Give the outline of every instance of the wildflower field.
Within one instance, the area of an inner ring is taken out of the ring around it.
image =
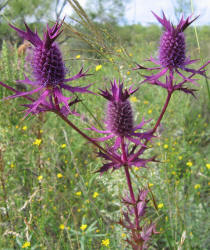
[[[23,44],[23,38],[35,43],[40,43],[35,35],[36,39],[28,39],[29,33],[26,26],[20,27],[13,23],[11,29],[14,39],[10,41],[3,38],[0,49],[0,82],[16,90],[0,87],[0,249],[77,249],[87,250],[120,249],[187,249],[206,250],[210,248],[208,236],[208,192],[210,184],[209,172],[210,166],[210,148],[209,143],[210,129],[209,122],[210,94],[208,86],[210,47],[210,26],[200,26],[195,30],[193,25],[184,30],[186,46],[186,59],[189,55],[191,60],[200,59],[188,67],[198,73],[193,80],[188,76],[192,73],[184,72],[186,83],[181,91],[174,91],[160,124],[156,123],[160,116],[167,96],[167,90],[160,86],[159,79],[167,80],[164,74],[157,76],[158,72],[163,69],[147,70],[154,67],[154,62],[145,59],[158,58],[161,35],[165,27],[158,26],[158,18],[154,15],[154,24],[146,27],[140,25],[114,26],[91,22],[76,9],[81,15],[81,26],[66,23],[50,21],[48,29],[45,25],[37,30],[46,50],[54,48],[57,62],[61,59],[53,40],[56,36],[65,66],[65,73],[61,72],[63,83],[61,88],[63,92],[54,92],[55,102],[36,104],[25,97],[32,97],[28,94],[21,97],[21,93],[31,91],[31,86],[17,80],[33,80],[33,73],[27,61],[31,54],[29,44]],[[134,125],[143,123],[144,127],[140,127],[141,139],[146,141],[146,147],[143,158],[148,160],[146,165],[137,161],[129,162],[129,158],[137,147],[145,147],[138,144],[130,151],[130,136],[123,136],[127,141],[127,148],[122,146],[122,162],[127,151],[127,165],[120,166],[112,164],[113,158],[118,156],[121,149],[116,148],[118,138],[113,137],[106,141],[97,141],[105,150],[100,150],[65,122],[65,117],[91,139],[108,136],[99,134],[97,130],[106,131],[105,117],[108,116],[110,125],[113,113],[113,103],[107,105],[107,101],[113,100],[117,102],[115,87],[120,89],[122,81],[124,89],[120,98],[127,104],[120,112],[132,109]],[[129,191],[124,166],[129,166],[129,173],[135,196],[142,190],[148,193],[145,207],[140,209],[142,213],[142,223],[154,226],[151,234],[146,232],[143,238],[149,245],[136,247],[129,242],[129,229],[123,228],[126,207],[131,201],[126,196]],[[65,98],[73,95],[75,101],[69,105]],[[37,92],[32,95],[36,101],[43,97]],[[200,74],[201,67],[206,64],[206,75]],[[75,76],[74,81],[65,83],[63,75],[70,79]],[[60,109],[63,119],[57,113],[60,103],[64,103]],[[20,39],[17,29],[25,30]],[[35,32],[35,25],[28,24],[31,30]],[[71,95],[66,85],[72,86]],[[50,96],[53,87],[45,94]],[[183,25],[188,26],[186,16]],[[5,98],[15,94],[17,98]],[[35,79],[39,71],[38,64]],[[194,21],[199,24],[199,18]],[[153,127],[153,133],[148,133]]]

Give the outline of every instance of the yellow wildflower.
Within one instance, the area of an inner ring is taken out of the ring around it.
[[[95,69],[97,71],[101,70],[102,66],[103,65],[97,65]]]
[[[43,178],[43,176],[41,175],[37,177],[38,181],[41,181]]]
[[[149,183],[148,186],[151,187],[155,185],[153,183]]]
[[[27,130],[27,126],[23,126],[22,129],[22,130],[26,131]]]
[[[97,198],[98,194],[99,196],[98,192],[94,192],[93,197],[93,198]]]
[[[78,55],[77,54],[76,59],[78,59],[82,56]]]
[[[127,236],[125,235],[127,234],[123,233],[121,234],[122,238],[125,238]]]
[[[150,102],[146,100],[142,103],[147,104]]]
[[[101,245],[105,246],[109,246],[110,242],[110,240],[108,239],[104,239],[103,241],[102,239]]]
[[[130,71],[127,71],[127,75],[130,75]]]
[[[62,230],[66,229],[65,228],[65,225],[64,224],[60,224],[59,228]]]
[[[12,162],[10,165],[11,168],[14,168],[15,166]]]
[[[44,133],[43,132],[42,128],[41,130],[40,128],[40,134]]]
[[[85,231],[87,227],[87,224],[81,224],[83,225],[79,228],[83,231]]]
[[[210,163],[207,163],[206,165],[207,169],[210,169]]]
[[[168,144],[164,144],[164,149],[168,149],[169,145],[168,147]]]
[[[189,161],[185,164],[190,167],[193,165],[191,161]]]
[[[121,53],[123,51],[121,49],[117,49],[116,52]]]
[[[35,145],[39,146],[41,144],[42,140],[40,139],[36,139],[33,143],[33,145]]]
[[[80,207],[78,210],[77,208],[77,212],[81,212],[81,211]]]
[[[57,178],[62,178],[64,176],[60,173],[58,173],[57,176]]]
[[[151,114],[152,113],[152,109],[150,109],[149,111],[148,109],[148,114]]]
[[[100,232],[100,230],[98,229],[96,229],[96,233]]]
[[[181,156],[179,156],[178,159],[181,160],[184,158]]]
[[[196,189],[198,189],[202,186],[200,184],[196,184],[194,187]]]
[[[163,203],[159,203],[161,204],[158,204],[158,208],[160,209],[163,208],[164,204]]]
[[[138,101],[138,100],[135,96],[131,96],[130,99],[130,101],[134,103]]]
[[[61,148],[65,148],[66,146],[66,144],[62,144],[61,147]]]
[[[22,246],[22,248],[26,248],[31,246],[29,245],[31,245],[29,241],[26,241]]]
[[[134,55],[131,53],[129,53],[129,56],[132,57]]]
[[[82,192],[80,191],[76,192],[77,197],[78,196],[81,196]]]

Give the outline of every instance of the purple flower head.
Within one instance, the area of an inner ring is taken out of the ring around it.
[[[37,92],[41,92],[39,98],[33,102],[28,106],[28,110],[26,112],[26,116],[30,113],[38,113],[42,111],[51,110],[57,110],[61,111],[64,110],[63,114],[67,114],[71,113],[69,106],[69,100],[73,97],[65,97],[62,93],[62,88],[73,93],[77,92],[84,93],[93,93],[87,89],[90,85],[83,87],[75,87],[64,84],[66,82],[75,80],[88,75],[84,72],[82,67],[78,74],[70,78],[65,79],[66,71],[61,52],[58,45],[55,41],[62,32],[61,27],[63,22],[59,23],[57,22],[51,29],[48,25],[45,33],[44,31],[44,37],[42,41],[35,30],[35,32],[31,31],[29,27],[25,23],[26,31],[23,31],[17,28],[12,25],[10,25],[13,29],[17,31],[20,36],[26,40],[27,40],[33,45],[33,49],[32,56],[30,60],[31,65],[33,70],[33,74],[34,82],[25,76],[25,80],[20,80],[19,82],[26,84],[32,85],[33,89],[30,91],[24,92],[20,92],[6,98],[13,98],[23,96],[27,96]],[[60,108],[60,104],[64,104],[64,106]]]
[[[158,16],[153,12],[152,11],[153,14],[157,19],[163,26],[165,29],[164,33],[163,33],[160,41],[159,56],[159,60],[160,64],[164,67],[173,68],[183,68],[185,65],[186,60],[185,49],[185,40],[184,31],[192,22],[198,18],[198,17],[190,21],[190,17],[188,17],[185,21],[183,17],[182,17],[179,23],[176,28],[173,25],[170,21],[166,19],[164,12],[163,13],[163,19]]]
[[[110,134],[106,137],[94,139],[100,141],[104,141],[115,137],[115,142],[114,149],[118,149],[121,144],[122,139],[125,138],[137,145],[143,145],[141,140],[145,139],[149,139],[153,136],[149,132],[139,133],[135,132],[136,130],[141,129],[145,124],[150,121],[144,121],[144,117],[140,124],[134,127],[133,117],[133,113],[131,105],[128,99],[132,94],[139,89],[132,90],[132,88],[127,89],[123,90],[123,83],[117,83],[115,79],[111,84],[110,90],[101,91],[100,95],[104,97],[104,98],[108,100],[105,124],[106,124],[106,130],[104,131],[99,130],[94,127],[89,128],[99,133]]]
[[[164,12],[162,13],[163,17],[162,18],[152,12],[157,19],[164,27],[164,31],[162,35],[160,40],[159,55],[159,59],[150,58],[149,60],[157,65],[157,67],[148,68],[138,64],[136,69],[155,70],[160,70],[159,72],[150,76],[144,76],[145,80],[141,83],[148,82],[151,84],[160,86],[170,91],[176,90],[180,90],[188,94],[192,94],[196,90],[187,88],[181,86],[186,82],[190,82],[196,85],[196,79],[191,78],[196,74],[205,76],[205,71],[203,69],[206,65],[197,70],[188,67],[186,66],[192,64],[198,60],[190,60],[190,58],[186,57],[186,48],[184,32],[187,27],[199,17],[197,17],[191,20],[191,16],[186,19],[182,16],[177,26],[175,28],[170,21],[166,19]],[[178,87],[173,83],[174,77],[174,73],[176,73],[181,77],[183,81],[179,83]],[[169,76],[166,76],[166,83],[160,82],[159,78],[167,74],[169,71]],[[183,71],[192,73],[190,76],[186,77],[182,72]]]

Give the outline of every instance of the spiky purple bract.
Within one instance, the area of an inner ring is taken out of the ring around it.
[[[158,234],[155,223],[150,222],[144,223],[143,222],[147,207],[147,203],[149,202],[149,199],[147,199],[147,195],[149,191],[148,189],[141,189],[143,190],[139,190],[138,196],[135,202],[134,203],[128,195],[127,194],[125,198],[123,198],[123,202],[127,207],[128,212],[123,212],[123,216],[118,223],[126,229],[131,231],[129,236],[130,237],[126,239],[127,243],[131,245],[133,249],[147,249],[149,240],[151,240],[151,236],[154,234]],[[134,213],[135,207],[137,208],[138,217],[141,224],[141,225],[137,230],[136,226],[136,223],[132,221]]]
[[[50,111],[56,110],[61,112],[66,115],[72,113],[69,107],[76,102],[75,101],[69,102],[72,97],[65,97],[62,93],[62,89],[68,90],[73,93],[77,92],[84,93],[93,93],[87,89],[90,85],[83,87],[76,87],[70,86],[65,84],[65,82],[71,81],[87,76],[86,72],[83,72],[83,67],[78,74],[70,78],[65,79],[66,71],[61,52],[58,45],[55,41],[62,32],[61,27],[63,22],[59,23],[57,22],[51,29],[48,25],[45,33],[44,31],[44,37],[42,41],[35,30],[35,32],[31,31],[29,27],[25,24],[26,28],[26,32],[19,29],[12,25],[9,25],[15,30],[16,30],[21,37],[29,41],[33,46],[33,53],[32,57],[30,61],[33,71],[33,76],[35,81],[31,81],[28,77],[25,77],[25,80],[20,80],[19,82],[26,84],[32,85],[34,87],[32,91],[16,93],[16,94],[6,98],[13,98],[23,96],[27,96],[37,92],[41,92],[39,98],[30,104],[24,106],[28,107],[26,114],[32,113],[34,114],[45,111]],[[64,104],[62,107],[59,105]]]
[[[106,131],[96,129],[95,127],[91,127],[90,129],[96,132],[105,134],[109,134],[108,136],[100,138],[94,139],[100,141],[104,141],[115,137],[115,142],[114,147],[115,149],[119,148],[121,144],[122,138],[125,138],[131,142],[136,143],[134,144],[143,146],[142,139],[149,139],[153,136],[149,132],[139,133],[135,132],[136,130],[141,129],[145,124],[150,121],[144,121],[144,117],[140,124],[134,127],[133,118],[133,113],[131,105],[128,99],[132,94],[139,89],[132,90],[132,88],[127,89],[123,90],[123,83],[117,83],[115,79],[111,84],[110,90],[99,90],[101,91],[100,95],[104,97],[104,98],[108,100],[107,107],[107,113],[105,122],[106,126]]]
[[[136,147],[134,146],[129,152],[127,148],[126,151],[127,157],[126,162],[123,158],[121,154],[117,152],[118,151],[112,148],[113,147],[107,148],[107,153],[108,151],[109,155],[105,153],[101,152],[98,153],[98,157],[99,157],[103,158],[106,162],[104,164],[97,172],[99,172],[102,174],[107,171],[110,170],[114,171],[126,165],[127,166],[130,168],[136,166],[134,167],[142,168],[146,168],[147,163],[150,162],[156,162],[155,158],[157,158],[155,156],[148,159],[140,158],[139,157],[146,149],[146,148],[137,154],[134,154],[134,151]],[[112,156],[114,157],[109,157]]]
[[[205,71],[203,69],[206,65],[197,70],[189,68],[186,66],[192,64],[198,60],[190,60],[186,55],[186,48],[184,32],[187,27],[199,17],[197,17],[191,20],[191,16],[186,19],[182,16],[177,26],[175,28],[170,21],[166,19],[164,12],[162,13],[163,17],[162,18],[152,12],[158,21],[162,24],[165,29],[160,39],[159,56],[157,60],[153,58],[149,60],[157,65],[157,67],[149,68],[142,66],[138,64],[136,69],[155,70],[159,70],[161,71],[150,76],[144,76],[145,80],[141,83],[147,82],[154,85],[157,85],[166,89],[171,92],[175,90],[179,90],[185,92],[185,93],[194,95],[194,89],[183,87],[183,83],[190,82],[196,85],[196,79],[191,78],[197,74],[205,76]],[[181,82],[176,85],[174,83],[174,73],[176,73],[182,78],[182,82]],[[159,78],[167,74],[169,71],[169,76],[166,76],[166,83],[160,81]],[[187,77],[183,75],[182,71],[193,73]]]

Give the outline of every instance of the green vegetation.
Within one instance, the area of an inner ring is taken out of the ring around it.
[[[68,127],[52,113],[46,113],[24,119],[23,105],[27,101],[20,98],[12,100],[1,101],[0,108],[0,249],[87,249],[91,250],[106,249],[129,249],[124,240],[126,233],[122,230],[121,226],[114,223],[122,216],[120,199],[127,186],[124,174],[121,170],[101,175],[95,172],[102,165],[101,160],[96,158],[95,149],[74,131]],[[209,250],[207,218],[210,159],[209,134],[209,110],[210,106],[204,78],[200,78],[197,95],[197,99],[179,92],[175,93],[162,122],[161,136],[154,139],[150,151],[157,155],[160,162],[149,164],[148,169],[135,169],[131,172],[135,190],[144,186],[149,186],[156,202],[156,209],[154,202],[150,202],[148,210],[149,218],[153,218],[157,224],[157,230],[161,233],[153,237],[150,249],[198,249]],[[98,93],[98,88],[105,88],[114,77],[124,80],[126,87],[133,83],[135,87],[143,79],[138,71],[132,71],[136,62],[147,65],[145,58],[157,55],[160,28],[154,25],[147,27],[137,25],[121,27],[98,26],[103,33],[105,43],[101,50],[98,42],[97,49],[100,53],[96,53],[91,46],[73,38],[63,41],[61,46],[71,75],[79,70],[82,63],[93,75],[85,78],[81,83],[94,83],[90,90]],[[136,123],[140,121],[143,116],[147,119],[153,118],[150,127],[158,117],[167,94],[160,88],[151,86],[145,83],[136,94],[132,100],[132,104],[136,112]],[[0,80],[17,87],[15,80],[23,78],[24,66],[24,55],[18,56],[16,45],[6,40],[2,43],[0,63]],[[104,102],[100,96],[82,95],[82,102],[77,104],[76,108],[82,116],[78,117],[71,117],[71,121],[83,130],[92,125],[99,127],[104,115]],[[210,56],[209,42],[210,34],[210,27],[206,26],[198,29],[202,57],[205,62]],[[189,28],[187,35],[188,53],[193,58],[199,58],[195,35],[193,29]],[[10,95],[9,91],[0,88],[1,98]],[[67,26],[63,34],[67,39],[70,32]],[[94,133],[88,132],[94,137]],[[99,122],[97,126],[95,119]]]

